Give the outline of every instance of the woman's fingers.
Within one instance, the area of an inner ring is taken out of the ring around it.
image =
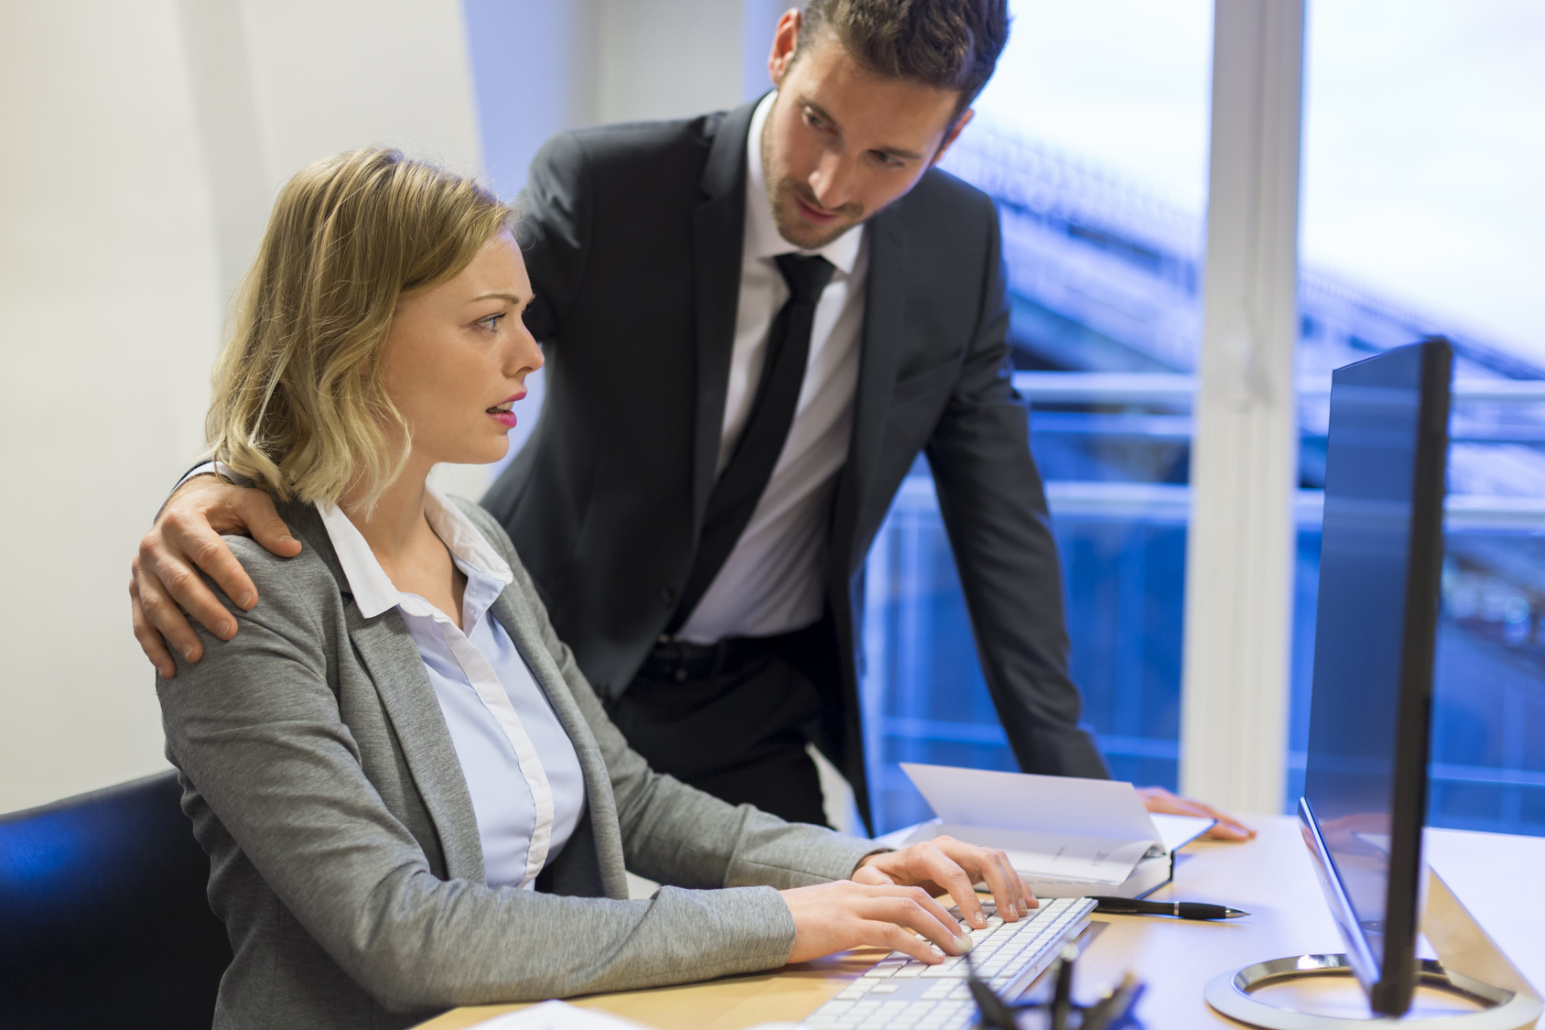
[[[945,954],[960,954],[968,947],[956,922],[943,907],[920,888],[864,885],[846,880],[780,892],[795,921],[796,933],[788,962],[799,962],[860,946],[877,946],[899,951],[929,964],[943,960],[941,953],[928,942],[933,941]]]
[[[959,908],[963,918],[972,927],[980,929],[986,926],[986,916],[974,886],[978,871],[974,867],[968,870],[940,846],[940,841],[950,838],[936,838],[935,840],[921,843],[908,860],[909,871],[913,873],[913,882],[931,882],[946,891]],[[1012,918],[1017,918],[1017,910],[1011,907]]]
[[[984,881],[994,897],[998,912],[1004,919],[1012,922],[1027,914],[1035,900],[1003,851],[979,847],[942,835],[936,838],[892,852],[868,856],[855,873],[875,877],[883,876],[898,884],[919,884],[948,892],[959,908],[968,925],[980,929],[986,925],[985,915],[974,885]]]
[[[975,872],[975,879],[984,882],[993,896],[998,913],[1005,919],[1012,922],[1026,915],[1036,903],[1034,897],[1004,851],[996,849],[981,848],[948,838],[942,838],[941,847],[945,854]]]

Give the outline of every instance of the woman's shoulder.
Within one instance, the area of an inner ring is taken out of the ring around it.
[[[293,503],[276,505],[292,536],[302,544],[300,552],[291,558],[275,555],[250,536],[227,534],[222,537],[257,589],[261,606],[293,615],[311,613],[341,604],[340,581],[335,559],[329,561],[333,549],[320,519],[313,506]]]

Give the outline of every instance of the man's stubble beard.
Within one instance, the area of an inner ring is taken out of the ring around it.
[[[776,228],[785,241],[805,251],[819,250],[864,220],[865,216],[861,206],[854,204],[837,209],[851,217],[823,233],[800,221],[797,212],[785,208],[781,201],[784,196],[791,197],[789,207],[793,207],[792,197],[801,197],[813,206],[825,210],[814,197],[808,186],[784,175],[782,167],[773,160],[770,141],[772,125],[776,112],[776,105],[764,122],[759,142],[767,199]]]

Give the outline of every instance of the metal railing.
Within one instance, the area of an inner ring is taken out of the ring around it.
[[[1189,408],[1192,404],[1197,386],[1197,377],[1185,374],[1156,373],[1054,372],[1014,372],[1013,385],[1032,403],[1140,404]],[[1453,383],[1452,394],[1455,400],[1504,404],[1545,403],[1545,380],[1459,379]],[[1330,381],[1327,377],[1301,381],[1296,388],[1301,399],[1324,399],[1330,394]]]

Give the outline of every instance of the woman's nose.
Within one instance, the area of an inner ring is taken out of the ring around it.
[[[506,367],[513,375],[528,374],[541,368],[545,359],[540,347],[532,334],[522,323],[519,332],[507,358]]]

